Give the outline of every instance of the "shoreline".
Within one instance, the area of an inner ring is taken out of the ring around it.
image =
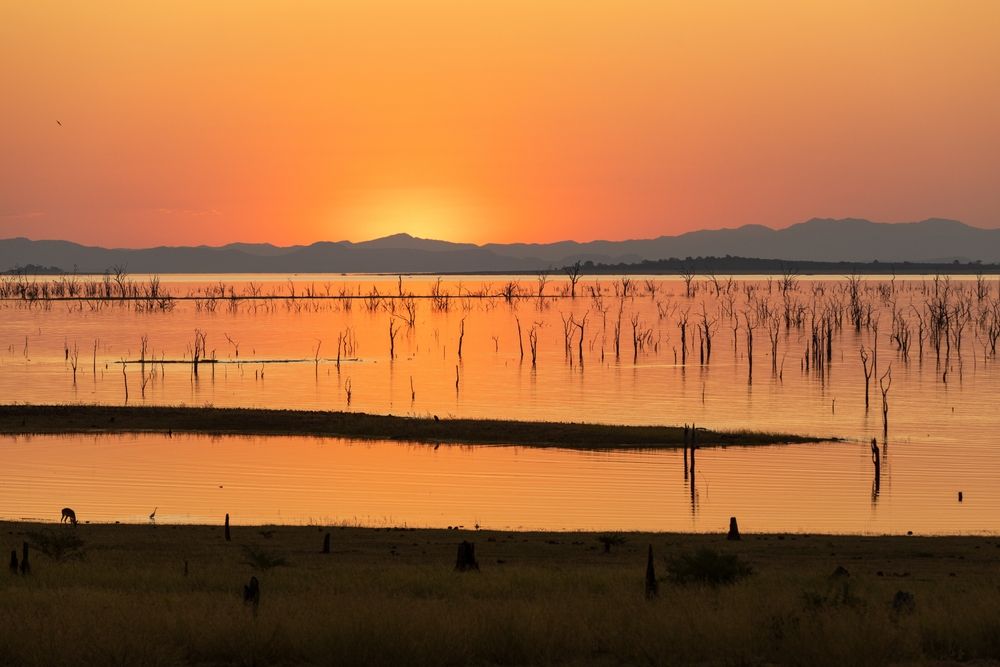
[[[618,529],[521,529],[461,526],[439,527],[396,525],[363,525],[343,523],[244,523],[234,516],[230,525],[233,535],[238,531],[257,535],[261,529],[313,534],[319,531],[371,537],[380,534],[418,533],[424,536],[439,538],[449,543],[457,539],[481,542],[493,542],[489,538],[561,538],[597,537],[605,535],[621,535],[628,542],[646,543],[661,540],[671,543],[727,543],[727,525],[720,525],[717,530],[703,532]],[[741,522],[741,539],[730,545],[735,547],[742,543],[773,540],[777,541],[888,542],[941,542],[964,541],[987,543],[1000,551],[1000,532],[956,533],[843,533],[780,531],[746,531]],[[172,523],[158,520],[138,522],[110,521],[80,521],[76,527],[78,531],[130,531],[157,530],[192,532],[223,530],[224,515],[217,522]],[[13,535],[34,530],[73,529],[70,524],[60,522],[54,513],[51,520],[38,517],[18,518],[0,518],[0,534]],[[900,556],[913,556],[910,547],[901,547]],[[1000,557],[1000,553],[995,557],[984,554],[991,562]]]
[[[233,531],[237,528],[248,530],[328,531],[387,532],[405,532],[438,533],[457,536],[461,539],[475,539],[476,535],[503,535],[523,537],[538,536],[553,537],[617,535],[638,539],[686,539],[699,540],[713,536],[725,540],[725,529],[704,532],[691,531],[619,529],[497,528],[486,526],[478,528],[462,525],[443,527],[420,525],[413,526],[402,524],[371,525],[352,523],[328,523],[308,522],[300,523],[246,522],[232,523]],[[996,541],[1000,550],[1000,531],[992,532],[986,530],[957,533],[839,533],[791,530],[783,531],[761,530],[743,534],[744,539],[775,540],[817,539],[889,541],[902,540],[977,540]],[[149,528],[159,528],[173,530],[188,530],[217,529],[223,525],[222,520],[217,523],[198,521],[187,523],[162,520],[158,517],[156,521],[142,520],[80,520],[77,528],[93,528],[99,530],[118,528],[126,530]],[[0,530],[50,529],[62,525],[53,513],[53,518],[31,517],[0,517]]]
[[[618,449],[680,449],[686,446],[684,426],[637,426],[581,423],[475,419],[446,419],[384,415],[356,412],[169,406],[46,405],[9,405],[0,405],[0,435],[19,435],[122,433],[201,433],[210,435],[307,436],[389,440],[448,444],[524,446],[603,450]],[[840,442],[842,438],[748,431],[715,431],[698,428],[696,440],[697,448]]]

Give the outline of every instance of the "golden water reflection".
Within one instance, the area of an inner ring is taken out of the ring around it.
[[[219,523],[228,511],[236,524],[291,523],[482,527],[500,529],[722,531],[734,514],[745,531],[859,533],[939,533],[1000,532],[1000,467],[993,456],[979,459],[981,465],[967,466],[934,443],[911,443],[894,451],[891,443],[883,468],[880,495],[873,500],[871,455],[865,442],[697,450],[694,495],[679,451],[595,452],[517,447],[432,445],[295,437],[221,437],[145,434],[122,436],[37,436],[0,439],[0,515],[7,519],[57,520],[61,506],[72,506],[85,522],[144,522],[155,507],[162,523]],[[964,491],[964,503],[957,502],[957,491]]]

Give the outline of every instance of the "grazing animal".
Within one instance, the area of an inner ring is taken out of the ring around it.
[[[61,523],[68,521],[75,527],[78,522],[76,514],[74,510],[70,508],[66,507],[61,510]]]

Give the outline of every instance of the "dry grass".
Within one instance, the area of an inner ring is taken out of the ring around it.
[[[809,536],[745,536],[742,542],[729,542],[721,535],[626,534],[626,542],[606,555],[594,535],[332,528],[332,554],[320,554],[325,527],[233,528],[233,543],[224,542],[221,527],[82,525],[74,530],[84,542],[84,559],[56,562],[34,552],[32,576],[0,576],[0,664],[50,665],[305,664],[557,664],[869,665],[1000,659],[1000,542],[994,538],[876,538]],[[683,586],[669,583],[665,564],[673,557],[705,548],[739,556],[755,573],[732,586]],[[653,544],[661,583],[659,599],[647,602],[643,596],[646,544]],[[480,573],[454,573],[455,547],[463,538],[475,541]],[[262,571],[246,563],[246,546],[286,559],[288,565]],[[0,523],[5,549],[15,548],[38,525]],[[252,574],[261,580],[261,604],[256,616],[240,599],[241,588]],[[898,589],[915,594],[914,612],[894,612],[891,602]],[[847,578],[830,577],[838,564],[849,570]]]

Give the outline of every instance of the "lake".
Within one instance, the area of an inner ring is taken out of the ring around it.
[[[997,277],[803,278],[788,276],[678,280],[653,277],[581,279],[572,298],[566,276],[423,277],[311,276],[173,276],[161,278],[152,298],[148,276],[133,277],[121,293],[135,299],[112,302],[117,283],[79,276],[74,287],[8,278],[0,323],[0,389],[7,402],[125,404],[149,404],[281,407],[401,414],[648,424],[694,423],[713,429],[755,429],[845,438],[846,442],[793,446],[699,450],[693,500],[680,452],[584,452],[508,447],[465,447],[292,438],[209,438],[189,436],[51,436],[2,440],[0,516],[50,518],[65,504],[94,521],[142,521],[156,505],[162,521],[217,521],[227,511],[248,522],[450,525],[551,529],[721,530],[734,514],[748,530],[824,532],[999,532],[996,491],[1000,473],[995,404],[1000,386],[994,347],[1000,328]],[[882,467],[878,495],[874,495],[870,444],[877,437]],[[863,347],[869,359],[869,404],[866,410]],[[885,386],[888,428],[884,426],[880,378]]]

